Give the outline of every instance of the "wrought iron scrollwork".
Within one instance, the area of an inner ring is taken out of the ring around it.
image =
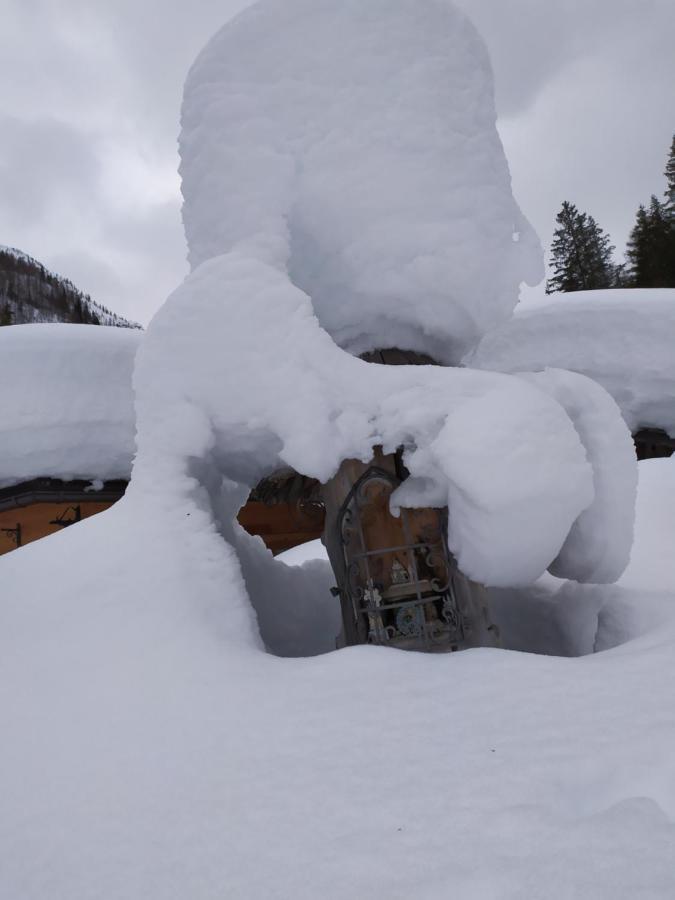
[[[461,641],[464,631],[464,621],[458,598],[453,588],[454,561],[447,549],[445,516],[441,510],[401,510],[399,519],[392,516],[388,508],[391,495],[400,482],[392,474],[373,466],[354,485],[340,511],[338,527],[345,563],[345,592],[350,598],[356,621],[363,620],[363,633],[371,643],[426,650],[450,649]]]

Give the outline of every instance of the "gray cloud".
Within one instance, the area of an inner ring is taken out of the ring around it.
[[[68,276],[102,302],[122,313],[146,321],[185,272],[185,251],[179,212],[176,143],[183,78],[200,48],[225,20],[247,4],[244,0],[45,0],[0,0],[0,242],[18,245]],[[638,203],[662,189],[661,172],[675,123],[675,55],[672,51],[675,3],[667,0],[459,0],[483,33],[493,58],[501,129],[520,202],[547,243],[559,204],[568,197],[590,211],[622,246]]]
[[[50,118],[29,120],[12,117],[0,117],[0,196],[2,200],[2,223],[5,230],[10,230],[14,222],[20,226],[32,225],[41,220],[55,203],[85,204],[97,192],[100,173],[100,164],[90,137],[69,124]]]
[[[610,58],[627,35],[648,49],[653,40],[658,40],[659,28],[672,27],[675,17],[671,0],[501,0],[457,0],[479,28],[489,46],[497,78],[496,91],[500,114],[508,117],[523,113],[534,103],[541,91],[562,71],[584,58]]]

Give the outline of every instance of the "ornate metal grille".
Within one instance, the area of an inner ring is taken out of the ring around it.
[[[447,550],[447,523],[444,511],[436,509],[402,510],[398,519],[390,513],[389,501],[399,482],[391,473],[373,466],[354,484],[339,512],[338,527],[345,564],[345,582],[342,588],[349,599],[358,631],[369,643],[430,651],[445,651],[459,647],[469,630],[468,620],[463,616],[453,584],[456,567]]]

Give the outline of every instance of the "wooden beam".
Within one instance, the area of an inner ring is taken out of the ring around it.
[[[279,503],[270,505],[257,501],[249,501],[239,513],[238,521],[249,534],[261,536],[268,548],[276,554],[321,537],[323,533],[325,513],[319,506],[305,507],[301,504]]]

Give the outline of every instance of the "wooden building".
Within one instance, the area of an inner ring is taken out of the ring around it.
[[[0,490],[0,555],[57,532],[80,521],[107,509],[124,495],[127,484],[125,480],[109,481],[93,487],[91,481],[65,481],[49,478],[38,478]]]

